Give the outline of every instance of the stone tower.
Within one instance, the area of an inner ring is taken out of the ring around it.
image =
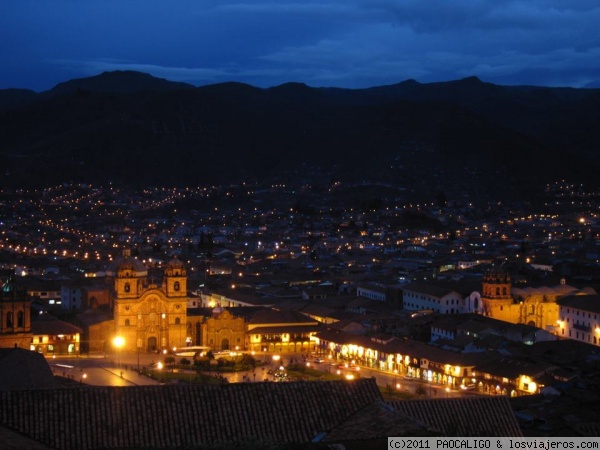
[[[518,316],[516,321],[514,321],[512,307],[514,302],[511,293],[511,283],[509,274],[502,267],[494,266],[485,273],[483,277],[481,298],[483,314],[491,317],[495,319],[506,321],[514,323],[518,323]]]

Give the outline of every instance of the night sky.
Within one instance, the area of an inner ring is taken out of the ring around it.
[[[50,89],[60,82],[114,70],[136,70],[174,81],[183,81],[198,86],[236,80],[259,87],[269,87],[292,81],[316,86],[359,88],[394,84],[411,78],[423,83],[454,80],[474,76],[488,82],[505,85],[600,87],[600,3],[596,0],[316,0],[312,1],[294,0],[167,0],[0,0],[0,88],[25,88],[41,91]]]

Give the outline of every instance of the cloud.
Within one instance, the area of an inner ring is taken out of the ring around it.
[[[319,86],[366,87],[397,82],[412,78],[422,82],[441,81],[475,75],[487,81],[499,83],[580,86],[599,78],[597,25],[600,21],[600,6],[589,0],[459,0],[448,2],[428,2],[421,0],[300,0],[288,1],[234,0],[180,0],[169,3],[152,0],[106,0],[102,2],[78,2],[67,8],[65,1],[37,7],[33,0],[0,2],[0,24],[6,46],[0,46],[0,59],[7,63],[0,82],[49,77],[67,79],[75,74],[90,75],[109,70],[137,70],[173,80],[201,84],[235,80],[265,87],[292,81],[300,81]]]
[[[174,81],[209,80],[219,80],[234,74],[224,70],[215,68],[198,68],[180,67],[162,66],[154,64],[150,64],[138,63],[130,61],[109,59],[87,60],[78,60],[58,59],[51,61],[55,64],[74,70],[79,71],[87,75],[95,75],[102,72],[120,70],[126,70],[137,71],[151,74],[156,77],[165,78]]]

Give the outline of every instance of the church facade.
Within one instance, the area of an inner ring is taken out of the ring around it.
[[[481,306],[483,314],[492,318],[515,324],[524,324],[555,332],[559,315],[559,306],[556,301],[563,296],[576,291],[573,287],[565,284],[563,280],[559,286],[535,288],[531,287],[523,288],[512,288],[509,274],[499,268],[493,268],[484,274],[482,285]]]
[[[148,282],[148,272],[144,265],[126,250],[123,256],[106,274],[112,282],[110,293],[114,307],[114,335],[112,343],[121,352],[143,352],[160,351],[185,346],[188,339],[186,326],[187,320],[187,275],[185,265],[176,258],[166,264],[161,285]]]

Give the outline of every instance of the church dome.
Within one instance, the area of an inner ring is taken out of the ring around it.
[[[186,271],[183,262],[178,259],[175,254],[174,258],[169,261],[165,264],[165,275],[169,277],[174,276],[186,276]]]
[[[141,276],[146,276],[148,272],[144,264],[136,258],[132,257],[129,250],[124,250],[123,255],[115,259],[112,264],[110,264],[106,271],[107,275],[111,276],[115,276],[119,273],[128,273],[132,276],[140,277]]]
[[[182,261],[178,259],[176,255],[175,255],[173,259],[172,259],[166,263],[165,268],[170,269],[184,269],[184,265]]]

